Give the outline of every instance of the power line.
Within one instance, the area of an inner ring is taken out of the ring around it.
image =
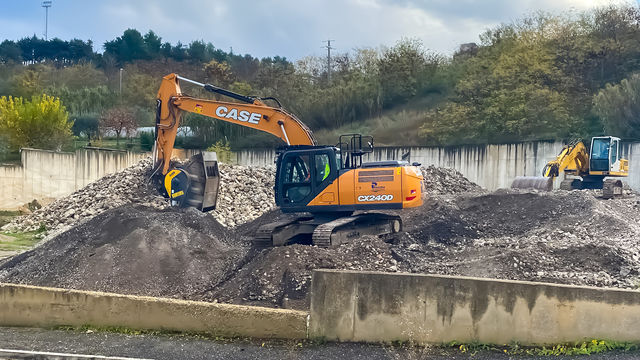
[[[331,45],[331,41],[335,41],[336,40],[327,39],[329,40],[323,41],[327,43],[327,45],[322,47],[327,49],[327,76],[328,82],[330,85],[331,81],[331,50],[334,49]]]
[[[46,13],[45,18],[45,40],[48,40],[48,11],[49,9],[52,5],[52,1],[48,0],[49,1],[43,1],[41,6],[45,8]]]

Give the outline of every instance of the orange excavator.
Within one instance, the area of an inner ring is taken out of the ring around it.
[[[401,232],[402,222],[400,216],[370,211],[410,208],[422,205],[422,177],[418,162],[410,164],[406,161],[389,161],[363,162],[363,156],[373,151],[373,137],[356,134],[341,135],[337,145],[318,145],[311,130],[294,115],[284,110],[277,99],[247,96],[171,74],[163,78],[157,97],[156,138],[153,155],[155,163],[152,177],[163,195],[171,199],[172,204],[184,207],[194,207],[205,212],[215,209],[220,179],[215,153],[203,152],[194,156],[183,165],[172,166],[171,158],[182,113],[186,111],[270,133],[283,141],[285,146],[277,150],[275,184],[275,203],[283,212],[297,214],[284,220],[263,225],[257,231],[252,243],[257,247],[281,246],[296,242],[308,242],[321,247],[337,246],[361,235],[386,235]],[[230,102],[198,98],[186,95],[181,88],[181,82],[195,85],[208,91],[235,100]],[[266,101],[273,102],[276,106],[267,106]]]

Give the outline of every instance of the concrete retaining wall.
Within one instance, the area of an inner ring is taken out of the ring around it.
[[[0,209],[15,209],[35,199],[46,202],[69,194],[104,176],[118,171],[135,163],[150,154],[146,153],[136,153],[103,149],[92,149],[80,149],[73,153],[68,153],[34,149],[22,149],[21,156],[21,165],[0,166]]]
[[[51,199],[66,195],[107,174],[115,172],[132,164],[149,155],[128,152],[99,149],[84,149],[71,153],[58,153],[42,150],[22,149],[22,166],[0,166],[0,209],[14,209],[34,199],[44,200]],[[410,153],[410,160],[419,162],[426,166],[433,165],[457,169],[469,179],[489,190],[509,187],[516,176],[538,176],[546,163],[554,158],[564,145],[560,142],[530,142],[514,144],[443,147],[376,147],[373,153],[366,156],[364,161],[372,161],[401,159],[403,154]],[[255,166],[274,165],[275,150],[256,149],[239,151],[229,154],[230,163]],[[622,155],[630,160],[630,175],[625,181],[634,189],[640,192],[640,143],[625,143],[621,151]],[[174,156],[185,159],[200,151],[176,149]]]
[[[18,326],[47,327],[67,325],[76,326],[89,325],[99,327],[124,327],[132,329],[153,330],[167,330],[204,333],[226,336],[242,336],[260,338],[279,338],[302,339],[307,337],[307,313],[298,311],[178,300],[48,288],[0,283],[0,326]]]
[[[503,344],[515,341],[524,344],[548,344],[596,339],[640,342],[640,292],[620,290],[511,281],[427,275],[321,270],[314,272],[312,282],[310,336],[342,341],[382,342],[399,340],[426,343],[440,343],[454,341]]]
[[[396,160],[401,159],[403,154],[410,153],[410,160],[427,166],[432,165],[453,168],[459,171],[472,181],[489,190],[509,187],[516,176],[540,176],[544,165],[549,161],[555,158],[563,146],[563,142],[547,142],[542,141],[512,144],[442,147],[376,147],[373,153],[364,157],[365,161]],[[630,175],[627,181],[633,189],[640,191],[640,143],[628,143],[623,145],[622,154],[630,160]],[[245,150],[235,153],[235,161],[239,164],[261,166],[274,164],[275,150]]]

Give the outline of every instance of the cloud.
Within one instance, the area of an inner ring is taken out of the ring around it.
[[[322,55],[323,40],[333,39],[337,52],[346,52],[354,48],[390,46],[403,37],[409,37],[421,39],[426,47],[439,52],[452,53],[461,43],[478,41],[478,35],[488,28],[513,21],[528,13],[539,10],[556,12],[579,11],[612,3],[634,3],[629,0],[383,0],[218,0],[214,1],[188,0],[173,1],[165,0],[105,0],[101,2],[64,0],[55,0],[50,13],[50,35],[67,39],[75,37],[94,40],[100,51],[102,43],[121,35],[126,28],[135,28],[143,33],[152,29],[166,41],[187,44],[194,40],[205,40],[226,51],[233,47],[234,53],[247,53],[260,57],[280,55],[294,60],[312,54]],[[7,37],[15,39],[43,32],[43,14],[37,1],[20,1],[8,3],[0,17],[0,26]]]

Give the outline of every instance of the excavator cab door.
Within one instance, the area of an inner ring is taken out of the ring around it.
[[[337,178],[336,157],[335,151],[330,148],[321,148],[317,149],[293,150],[286,151],[280,155],[278,162],[277,176],[275,189],[276,191],[276,203],[284,211],[295,212],[308,211],[307,206],[321,191]]]
[[[610,137],[594,137],[592,140],[590,156],[590,163],[589,165],[590,171],[611,171],[611,165],[614,164],[612,156],[614,155],[613,150],[617,158],[617,144],[614,151],[614,140]]]
[[[610,171],[613,172],[618,172],[621,170],[620,167],[620,146],[619,144],[620,140],[618,139],[612,138],[610,149],[609,154],[610,152]]]

